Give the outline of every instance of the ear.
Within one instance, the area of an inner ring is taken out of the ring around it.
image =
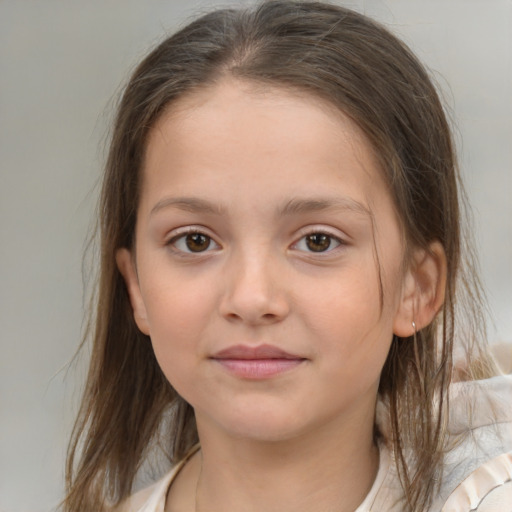
[[[149,328],[145,306],[140,289],[138,278],[132,253],[126,248],[117,249],[116,256],[116,261],[118,268],[124,279],[126,285],[134,315],[134,319],[140,331],[149,336]]]
[[[432,322],[444,303],[447,274],[446,256],[443,246],[438,242],[434,242],[426,249],[418,249],[414,252],[405,276],[399,306],[394,320],[393,329],[394,334],[400,337],[412,336],[415,332],[427,326]]]

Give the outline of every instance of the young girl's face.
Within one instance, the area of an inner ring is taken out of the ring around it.
[[[158,362],[173,387],[194,407],[200,432],[210,429],[227,435],[257,439],[280,440],[343,425],[356,430],[372,424],[380,373],[389,349],[395,327],[404,318],[402,234],[393,204],[368,143],[350,120],[316,98],[276,88],[263,88],[230,79],[180,99],[157,123],[151,132],[144,164],[134,254],[121,249],[117,261],[126,279],[139,329],[150,336]]]

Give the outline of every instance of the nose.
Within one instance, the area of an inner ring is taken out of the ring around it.
[[[262,254],[241,256],[229,262],[226,270],[223,296],[220,302],[220,314],[230,321],[245,323],[249,325],[262,325],[275,323],[283,320],[289,313],[289,302],[286,291],[286,273],[283,269],[279,269],[277,264],[267,252]]]

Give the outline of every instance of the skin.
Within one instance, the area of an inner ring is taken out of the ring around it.
[[[179,100],[157,123],[150,133],[145,159],[134,250],[119,249],[116,262],[125,278],[139,329],[150,336],[158,362],[174,388],[194,407],[202,449],[182,470],[169,492],[166,511],[192,511],[196,508],[212,511],[353,511],[371,488],[378,466],[378,452],[373,439],[374,412],[380,375],[394,334],[410,336],[413,317],[418,329],[430,322],[441,305],[444,280],[442,247],[434,243],[429,251],[416,251],[405,265],[403,236],[391,197],[368,143],[352,121],[315,98],[288,91],[228,79]],[[268,343],[300,358],[300,363],[289,370],[265,379],[247,379],[233,374],[212,357],[221,350],[240,344],[253,347]],[[191,234],[203,234],[202,244],[190,246]],[[324,234],[321,252],[315,243]]]

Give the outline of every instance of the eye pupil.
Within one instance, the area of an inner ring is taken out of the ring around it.
[[[186,236],[186,244],[188,249],[193,252],[201,252],[206,250],[210,245],[211,239],[206,235],[199,233],[191,233]]]
[[[331,236],[321,233],[314,233],[306,236],[306,244],[309,250],[316,252],[322,252],[326,250],[330,247],[331,243]]]

